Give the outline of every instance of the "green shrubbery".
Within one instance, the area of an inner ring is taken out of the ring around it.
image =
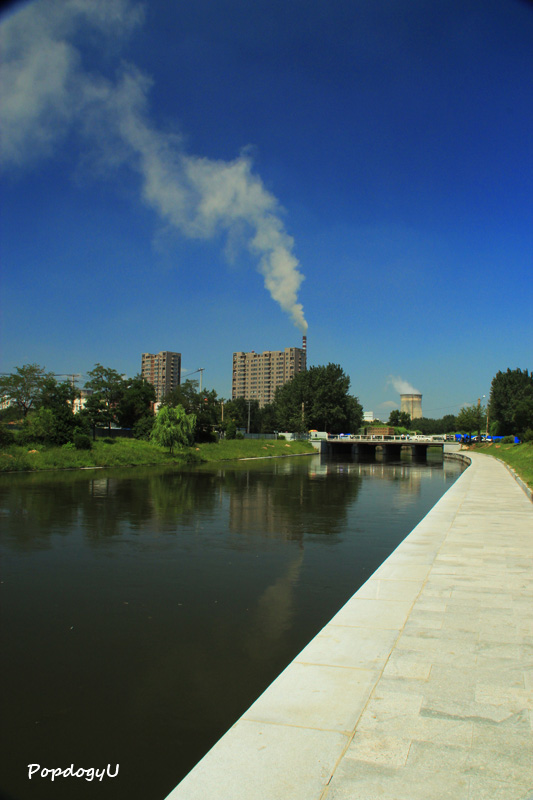
[[[86,434],[79,432],[75,432],[73,439],[73,443],[76,450],[91,450],[92,444],[90,437]]]
[[[152,415],[148,415],[143,417],[134,424],[132,430],[134,438],[143,440],[148,441],[150,437],[153,427],[155,417]]]
[[[0,425],[0,447],[7,447],[15,443],[15,437],[13,432],[8,429],[3,425]]]

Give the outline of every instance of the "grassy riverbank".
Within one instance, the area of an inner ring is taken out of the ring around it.
[[[488,454],[500,459],[512,467],[527,485],[533,490],[533,443],[524,443],[519,445],[513,444],[499,444],[477,445],[471,449],[477,452]]]
[[[117,439],[110,443],[100,440],[94,442],[91,450],[79,450],[62,447],[48,447],[38,444],[26,446],[13,445],[4,448],[0,455],[0,472],[25,471],[35,471],[97,467],[138,466],[182,466],[188,463],[210,462],[248,458],[258,458],[293,455],[315,451],[308,442],[292,442],[269,440],[231,440],[214,443],[199,444],[171,454],[166,450],[152,443],[133,439]]]

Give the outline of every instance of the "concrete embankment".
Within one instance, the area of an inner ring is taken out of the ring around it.
[[[533,796],[533,505],[504,466],[490,457],[470,452],[471,465],[384,563],[171,793],[168,800],[406,800],[521,800]]]

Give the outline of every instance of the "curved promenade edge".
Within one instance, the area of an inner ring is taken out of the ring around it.
[[[533,797],[533,505],[503,464],[490,456],[468,452],[471,465],[370,578],[169,795],[168,800],[380,800],[515,800]]]

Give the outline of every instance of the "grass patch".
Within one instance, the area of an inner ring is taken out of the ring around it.
[[[167,450],[149,442],[141,440],[116,438],[112,445],[100,439],[92,443],[92,450],[80,450],[58,447],[48,447],[38,444],[21,446],[15,445],[4,448],[0,455],[0,472],[75,469],[91,467],[146,466],[160,465],[165,466],[181,466],[188,463],[221,461],[243,458],[260,458],[284,455],[294,455],[306,452],[316,452],[309,443],[300,441],[292,442],[261,440],[234,440],[200,444],[170,454]]]
[[[298,455],[304,453],[313,453],[317,452],[308,441],[259,440],[244,439],[242,440],[222,440],[217,443],[205,443],[197,445],[190,450],[196,453],[201,461],[209,462],[247,458],[262,458],[276,456]]]
[[[476,452],[484,453],[499,458],[513,468],[529,488],[533,489],[533,443],[523,443],[521,444],[487,444],[477,445],[472,448]]]
[[[0,455],[0,471],[33,471],[67,469],[90,467],[104,467],[146,465],[170,465],[186,462],[187,456],[180,454],[170,455],[167,451],[148,442],[130,439],[117,439],[113,445],[97,440],[89,451],[58,447],[49,447],[38,444],[5,448]]]

